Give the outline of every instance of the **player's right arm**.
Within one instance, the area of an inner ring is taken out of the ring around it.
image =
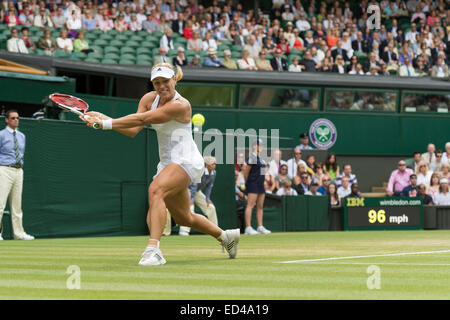
[[[138,105],[137,112],[135,113],[143,113],[149,110],[156,96],[156,92],[150,92],[142,97]],[[140,125],[132,128],[113,128],[113,130],[130,137],[133,138],[144,128],[144,125]],[[92,111],[87,113],[87,115],[103,120],[113,119],[99,112]]]

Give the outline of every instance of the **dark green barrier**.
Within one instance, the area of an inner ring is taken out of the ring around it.
[[[328,197],[322,196],[282,196],[283,210],[286,223],[286,231],[324,231],[329,230],[330,225],[329,214],[329,204]]]
[[[306,196],[308,199],[308,230],[313,231],[325,231],[329,230],[330,224],[329,213],[330,211],[328,197],[322,196]]]
[[[285,231],[285,223],[282,208],[268,207],[269,208],[264,208],[263,213],[263,223],[264,227],[273,232],[281,232]],[[257,225],[256,214],[256,209],[254,209],[252,215],[252,226],[256,229]]]

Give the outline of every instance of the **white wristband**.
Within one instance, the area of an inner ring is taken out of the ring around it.
[[[102,120],[102,129],[105,130],[111,130],[112,128],[112,119],[107,119],[109,120]]]

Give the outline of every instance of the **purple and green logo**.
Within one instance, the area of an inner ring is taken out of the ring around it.
[[[335,143],[337,139],[337,132],[336,128],[332,122],[325,118],[321,118],[314,121],[310,128],[309,133],[310,139],[312,143],[316,148],[325,150],[331,148]]]

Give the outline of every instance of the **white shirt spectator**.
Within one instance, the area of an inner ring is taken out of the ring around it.
[[[445,194],[441,192],[437,192],[439,193],[435,194],[433,201],[434,201],[436,205],[450,205],[450,192],[448,192]]]
[[[8,52],[21,53],[27,54],[29,53],[24,41],[22,39],[18,38],[9,38],[11,39],[7,40],[7,50]]]
[[[270,174],[274,177],[278,177],[277,176],[279,173],[279,169],[278,164],[275,160],[271,160],[269,163],[269,168],[268,170]],[[286,165],[286,161],[282,160],[280,160],[280,168],[282,164]]]
[[[256,66],[255,62],[253,58],[247,58],[246,61],[243,59],[238,59],[237,61],[239,69],[244,70],[249,69],[251,67],[256,67]]]
[[[161,38],[160,43],[160,47],[164,48],[166,51],[166,52],[170,50],[170,49],[174,49],[173,39],[168,40],[167,35],[163,35]]]
[[[284,188],[280,188],[276,193],[276,195],[282,196],[285,195],[290,195],[295,196],[299,194],[292,188],[291,187],[289,191],[287,194],[285,188],[283,187]]]
[[[58,48],[63,50],[67,48],[68,51],[72,52],[73,50],[73,45],[72,40],[68,38],[64,39],[60,37],[59,36],[56,40],[58,47]]]
[[[293,179],[293,178],[297,173],[297,169],[299,164],[301,163],[305,165],[305,168],[307,168],[307,166],[306,162],[301,159],[297,162],[296,162],[295,158],[292,158],[287,161],[288,171],[288,175],[289,179]]]
[[[429,170],[428,171],[424,176],[420,171],[417,175],[417,185],[423,184],[428,187],[430,184],[431,174],[432,176],[433,171]]]
[[[299,20],[296,22],[296,26],[300,31],[304,31],[312,29],[311,28],[311,26],[309,22],[305,19],[301,20]]]
[[[349,184],[347,188],[345,188],[342,186],[339,187],[337,191],[338,194],[341,199],[347,196],[351,193],[351,185]]]
[[[291,64],[288,69],[288,71],[293,72],[302,72],[301,66],[300,65],[296,65],[296,66],[292,64]]]

